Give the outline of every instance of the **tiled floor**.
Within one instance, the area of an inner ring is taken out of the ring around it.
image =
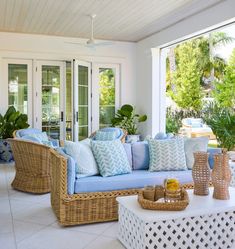
[[[50,194],[38,195],[29,194],[13,190],[10,185],[14,177],[14,165],[0,164],[0,249],[83,249],[122,249],[124,248],[117,239],[117,232],[118,226],[117,222],[111,222],[88,225],[84,225],[64,228],[59,226],[50,206]]]

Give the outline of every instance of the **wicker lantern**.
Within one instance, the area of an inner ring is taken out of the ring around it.
[[[192,175],[194,183],[194,194],[197,195],[208,195],[209,193],[209,188],[210,174],[210,170],[208,162],[209,153],[205,152],[195,152],[194,155],[194,163],[192,171]]]
[[[229,186],[231,179],[231,171],[229,165],[229,157],[226,151],[222,151],[224,152],[221,154],[214,155],[214,167],[212,171],[212,181],[214,188],[213,196],[215,199],[226,200],[230,198],[229,193]]]

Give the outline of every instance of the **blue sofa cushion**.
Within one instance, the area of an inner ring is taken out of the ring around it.
[[[209,140],[208,137],[200,137],[196,138],[186,138],[184,142],[184,147],[186,159],[186,162],[188,169],[192,169],[194,164],[194,152],[200,151],[205,152],[207,152],[208,144]]]
[[[132,148],[130,147],[132,147],[130,143],[124,143],[122,144],[125,150],[128,160],[129,163],[132,169],[133,166],[132,161]]]
[[[220,148],[211,148],[209,147],[207,151],[209,152],[209,160],[208,158],[210,168],[213,169],[214,163],[214,156],[215,154],[219,154],[222,153],[222,149]]]
[[[162,185],[165,178],[170,177],[168,176],[175,177],[180,181],[181,184],[190,183],[192,182],[192,175],[191,170],[181,171],[170,171],[154,172],[150,172],[147,170],[135,170],[130,174],[118,175],[110,177],[94,176],[90,177],[76,178],[75,185],[75,193],[91,192],[113,191],[117,190],[137,188],[142,188],[146,185]]]
[[[76,172],[75,167],[75,163],[74,159],[70,156],[66,154],[64,148],[60,147],[58,148],[56,148],[56,150],[60,155],[64,156],[67,160],[67,193],[70,194],[74,194],[75,186],[75,178]]]
[[[142,141],[140,142],[132,143],[131,146],[132,151],[132,155],[133,169],[136,170],[144,170],[149,168],[149,147],[147,141]]]

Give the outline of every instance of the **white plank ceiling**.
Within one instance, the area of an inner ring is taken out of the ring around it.
[[[95,13],[97,16],[95,20],[95,37],[99,39],[127,41],[138,41],[171,25],[187,17],[219,3],[224,0],[0,0],[0,31],[28,33],[33,34],[41,34],[71,37],[89,38],[90,34],[90,21],[87,15]]]

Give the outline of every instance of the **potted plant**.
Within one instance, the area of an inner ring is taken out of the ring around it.
[[[12,106],[10,106],[4,116],[3,117],[0,113],[0,161],[9,162],[13,160],[13,157],[10,145],[6,139],[8,138],[12,138],[13,137],[13,133],[15,130],[22,129],[29,127],[29,125],[27,122],[28,119],[26,114],[22,114],[18,111]]]
[[[229,108],[221,107],[216,104],[211,104],[207,109],[205,113],[204,119],[206,123],[210,126],[217,139],[219,146],[228,150],[229,151],[233,150],[235,147],[235,113],[233,109]]]
[[[140,134],[138,134],[137,124],[141,122],[145,122],[147,119],[147,115],[143,115],[141,116],[138,114],[136,114],[133,106],[127,104],[125,105],[124,105],[119,109],[115,115],[115,117],[111,120],[112,124],[112,126],[116,126],[126,130],[128,134],[126,138],[126,142],[135,142],[140,140]]]

